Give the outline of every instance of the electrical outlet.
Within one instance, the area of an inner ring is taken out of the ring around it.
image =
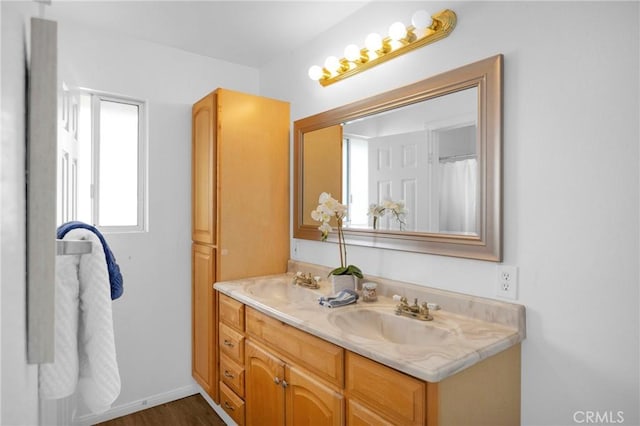
[[[496,296],[509,299],[516,300],[518,293],[518,270],[517,266],[507,265],[497,265],[496,290]]]

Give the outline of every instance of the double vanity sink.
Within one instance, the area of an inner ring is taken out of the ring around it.
[[[416,347],[427,347],[436,345],[451,344],[462,332],[454,321],[443,321],[441,317],[432,322],[417,321],[398,316],[394,312],[393,306],[388,306],[390,301],[386,301],[375,303],[363,303],[331,309],[313,307],[325,315],[329,324],[351,339],[361,339],[392,344],[409,345]],[[328,282],[321,282],[321,289],[312,289],[297,285],[290,284],[292,278],[288,275],[262,279],[258,279],[246,287],[246,292],[267,304],[282,303],[290,304],[309,303],[317,304],[318,299],[323,296],[328,297],[330,286]]]
[[[454,374],[521,342],[525,336],[525,314],[523,306],[377,278],[379,298],[377,302],[365,303],[361,299],[355,304],[333,308],[321,306],[318,302],[319,297],[331,295],[331,284],[324,279],[320,281],[320,288],[312,289],[293,284],[294,272],[285,274],[215,283],[215,289],[240,302],[280,321],[340,346],[348,350],[415,377],[430,382],[439,382]],[[442,309],[432,312],[433,321],[423,321],[396,315],[395,310],[398,303],[391,298],[395,294],[412,299],[437,303]],[[291,263],[289,271],[299,270],[306,271],[317,266]],[[327,276],[325,271],[321,268],[313,270],[314,275]]]

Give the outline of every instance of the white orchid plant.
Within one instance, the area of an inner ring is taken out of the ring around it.
[[[317,221],[322,222],[318,228],[322,234],[322,241],[326,241],[329,234],[332,230],[332,226],[330,225],[330,221],[335,218],[337,225],[338,242],[340,253],[340,264],[341,266],[331,271],[329,275],[353,275],[359,278],[363,278],[362,272],[357,266],[351,265],[347,265],[347,258],[346,245],[343,230],[343,221],[346,216],[347,211],[347,207],[336,200],[329,193],[323,192],[319,198],[319,204],[316,209],[311,212],[311,217]]]
[[[385,200],[378,204],[371,204],[369,208],[368,215],[373,217],[373,228],[376,229],[377,227],[378,218],[382,217],[388,213],[392,215],[399,224],[402,231],[406,225],[405,218],[408,212],[403,201],[399,201],[395,202],[391,200]]]

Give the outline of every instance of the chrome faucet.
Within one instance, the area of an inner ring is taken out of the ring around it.
[[[409,317],[424,321],[429,321],[433,320],[433,316],[429,312],[429,308],[427,302],[424,302],[420,305],[418,305],[418,299],[415,297],[413,305],[409,305],[406,297],[400,297],[400,303],[396,307],[395,311],[396,315],[400,315]]]
[[[308,288],[313,289],[317,289],[320,287],[319,284],[320,277],[316,276],[317,277],[312,277],[310,272],[306,275],[301,272],[297,272],[293,279],[292,285],[299,285]]]

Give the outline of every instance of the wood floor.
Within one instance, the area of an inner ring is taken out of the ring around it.
[[[148,409],[98,424],[100,426],[207,426],[224,426],[225,424],[204,399],[201,395],[197,394],[186,398],[156,406]]]

